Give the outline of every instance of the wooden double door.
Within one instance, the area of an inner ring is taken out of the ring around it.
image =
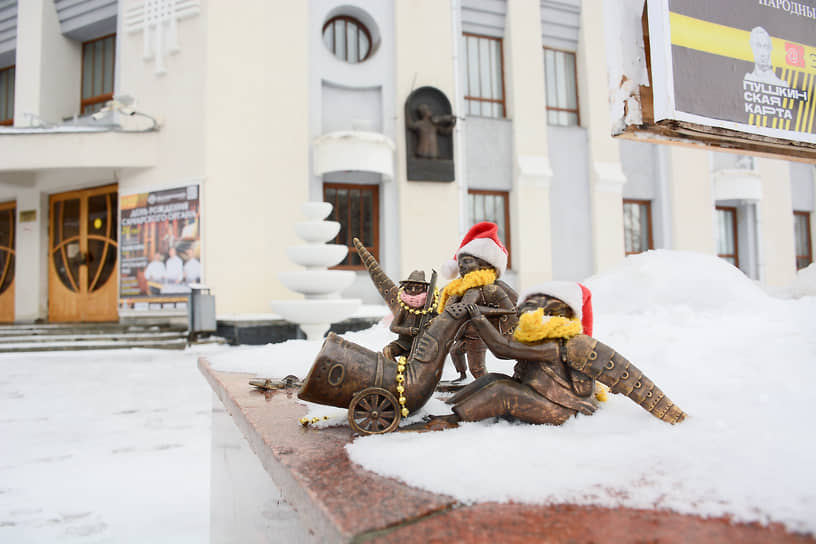
[[[118,269],[118,189],[115,184],[101,187],[51,195],[50,200],[49,285],[49,320],[53,322],[89,322],[118,321],[117,299],[118,295],[117,275]]]
[[[12,202],[0,204],[0,322],[5,323],[13,322],[15,317],[15,288],[14,284],[15,268],[16,204]]]

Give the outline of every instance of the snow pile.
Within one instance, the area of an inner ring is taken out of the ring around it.
[[[787,301],[773,300],[732,267],[713,257],[681,252],[658,251],[628,258],[618,269],[586,281],[592,290],[596,313],[596,336],[632,360],[691,416],[683,423],[674,427],[657,420],[625,397],[613,396],[592,417],[578,416],[560,428],[491,421],[464,424],[457,430],[420,434],[404,433],[360,438],[347,447],[350,457],[365,468],[435,492],[451,495],[462,501],[511,501],[531,503],[570,503],[666,509],[707,516],[728,515],[740,521],[782,521],[790,530],[816,532],[816,473],[810,467],[816,440],[806,429],[812,426],[809,385],[816,382],[816,298]]]
[[[811,263],[810,265],[798,271],[795,280],[786,288],[782,290],[781,295],[790,298],[800,298],[806,296],[816,296],[816,263]]]
[[[593,306],[596,314],[649,312],[655,307],[675,306],[684,307],[696,312],[754,311],[777,302],[738,269],[722,259],[698,253],[666,250],[655,250],[627,257],[620,265],[601,275],[591,277],[584,282],[593,292]]]
[[[665,509],[706,516],[729,515],[740,521],[783,522],[790,530],[816,532],[816,472],[810,467],[816,440],[812,434],[810,388],[816,381],[816,297],[782,301],[769,296],[735,268],[715,257],[676,251],[654,251],[627,258],[618,268],[584,281],[593,291],[596,337],[622,353],[654,380],[690,417],[675,427],[657,420],[624,396],[612,396],[592,417],[578,416],[559,428],[501,421],[468,422],[457,429],[430,433],[397,433],[359,438],[346,448],[352,460],[368,469],[462,501],[513,501],[527,503],[569,503]],[[321,343],[294,341],[260,348],[232,350],[209,358],[217,369],[255,372],[263,377],[306,376]],[[369,330],[345,335],[347,339],[377,351],[395,337],[381,324]],[[310,416],[329,415],[334,420],[322,424],[345,424],[345,411],[311,404]],[[434,398],[408,421],[430,414],[450,414],[449,406]],[[488,355],[488,370],[512,374],[512,364]],[[448,362],[442,379],[450,379],[458,375]]]

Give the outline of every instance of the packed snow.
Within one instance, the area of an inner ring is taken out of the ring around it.
[[[694,253],[659,250],[629,257],[618,267],[584,282],[593,291],[595,337],[616,349],[646,372],[690,417],[676,427],[657,420],[627,398],[614,395],[591,417],[580,415],[560,427],[538,426],[501,420],[466,423],[456,429],[427,433],[398,433],[357,438],[346,448],[351,458],[365,468],[427,490],[453,496],[462,502],[507,501],[526,503],[570,503],[662,509],[705,516],[727,515],[738,521],[781,522],[792,531],[816,532],[816,470],[811,466],[816,439],[806,430],[812,427],[811,392],[816,375],[816,296],[790,300],[773,298],[735,268],[718,258]],[[218,369],[251,371],[265,377],[304,376],[319,348],[319,342],[292,341],[281,344],[214,355],[211,360]],[[367,331],[347,334],[346,339],[377,350],[393,338],[382,324]],[[332,416],[325,424],[345,424],[345,411],[311,404],[310,416]],[[451,412],[441,399],[435,399],[409,420]],[[511,372],[509,363],[488,358],[489,371]],[[457,375],[448,361],[443,380]]]
[[[182,351],[131,349],[127,350],[0,354],[0,543],[41,542],[148,542],[201,543],[209,540],[211,418],[212,392],[196,367],[197,356],[225,349],[212,346]]]

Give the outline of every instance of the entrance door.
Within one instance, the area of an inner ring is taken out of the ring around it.
[[[0,204],[0,322],[9,323],[14,321],[15,306],[14,291],[15,261],[15,230],[16,206],[14,202]]]
[[[117,301],[118,205],[116,184],[54,195],[50,197],[49,291],[49,320],[62,322],[75,321],[118,321]]]

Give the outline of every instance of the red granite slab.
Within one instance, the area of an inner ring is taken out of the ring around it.
[[[779,524],[763,527],[758,524],[734,524],[725,518],[705,519],[671,512],[558,505],[546,507],[530,505],[483,503],[448,511],[441,515],[431,516],[410,524],[369,535],[358,542],[381,543],[407,541],[430,543],[470,543],[499,542],[503,544],[528,543],[644,543],[682,544],[689,543],[739,543],[750,544],[781,543],[812,544],[814,540],[805,536],[790,534]]]
[[[294,390],[274,392],[259,392],[247,384],[254,375],[213,371],[203,357],[199,362],[200,369],[248,441],[251,447],[290,505],[298,511],[305,526],[316,534],[321,542],[348,541],[355,535],[397,525],[408,519],[418,519],[453,506],[455,501],[451,498],[408,487],[402,483],[364,470],[350,461],[343,447],[352,440],[351,431],[348,427],[314,429],[301,426],[298,421],[307,411],[305,406],[297,402]]]
[[[736,524],[725,518],[703,518],[664,511],[601,508],[570,505],[540,506],[532,505],[484,503],[466,506],[458,503],[451,497],[415,489],[401,482],[366,471],[349,460],[344,448],[353,438],[348,426],[320,429],[305,428],[297,422],[307,409],[297,401],[294,390],[261,393],[247,384],[252,375],[214,371],[202,357],[198,366],[289,504],[298,511],[305,527],[321,542],[390,542],[405,541],[435,543],[502,542],[588,543],[592,542],[649,543],[715,543],[726,542],[767,543],[816,543],[812,537],[787,533],[782,525]]]

